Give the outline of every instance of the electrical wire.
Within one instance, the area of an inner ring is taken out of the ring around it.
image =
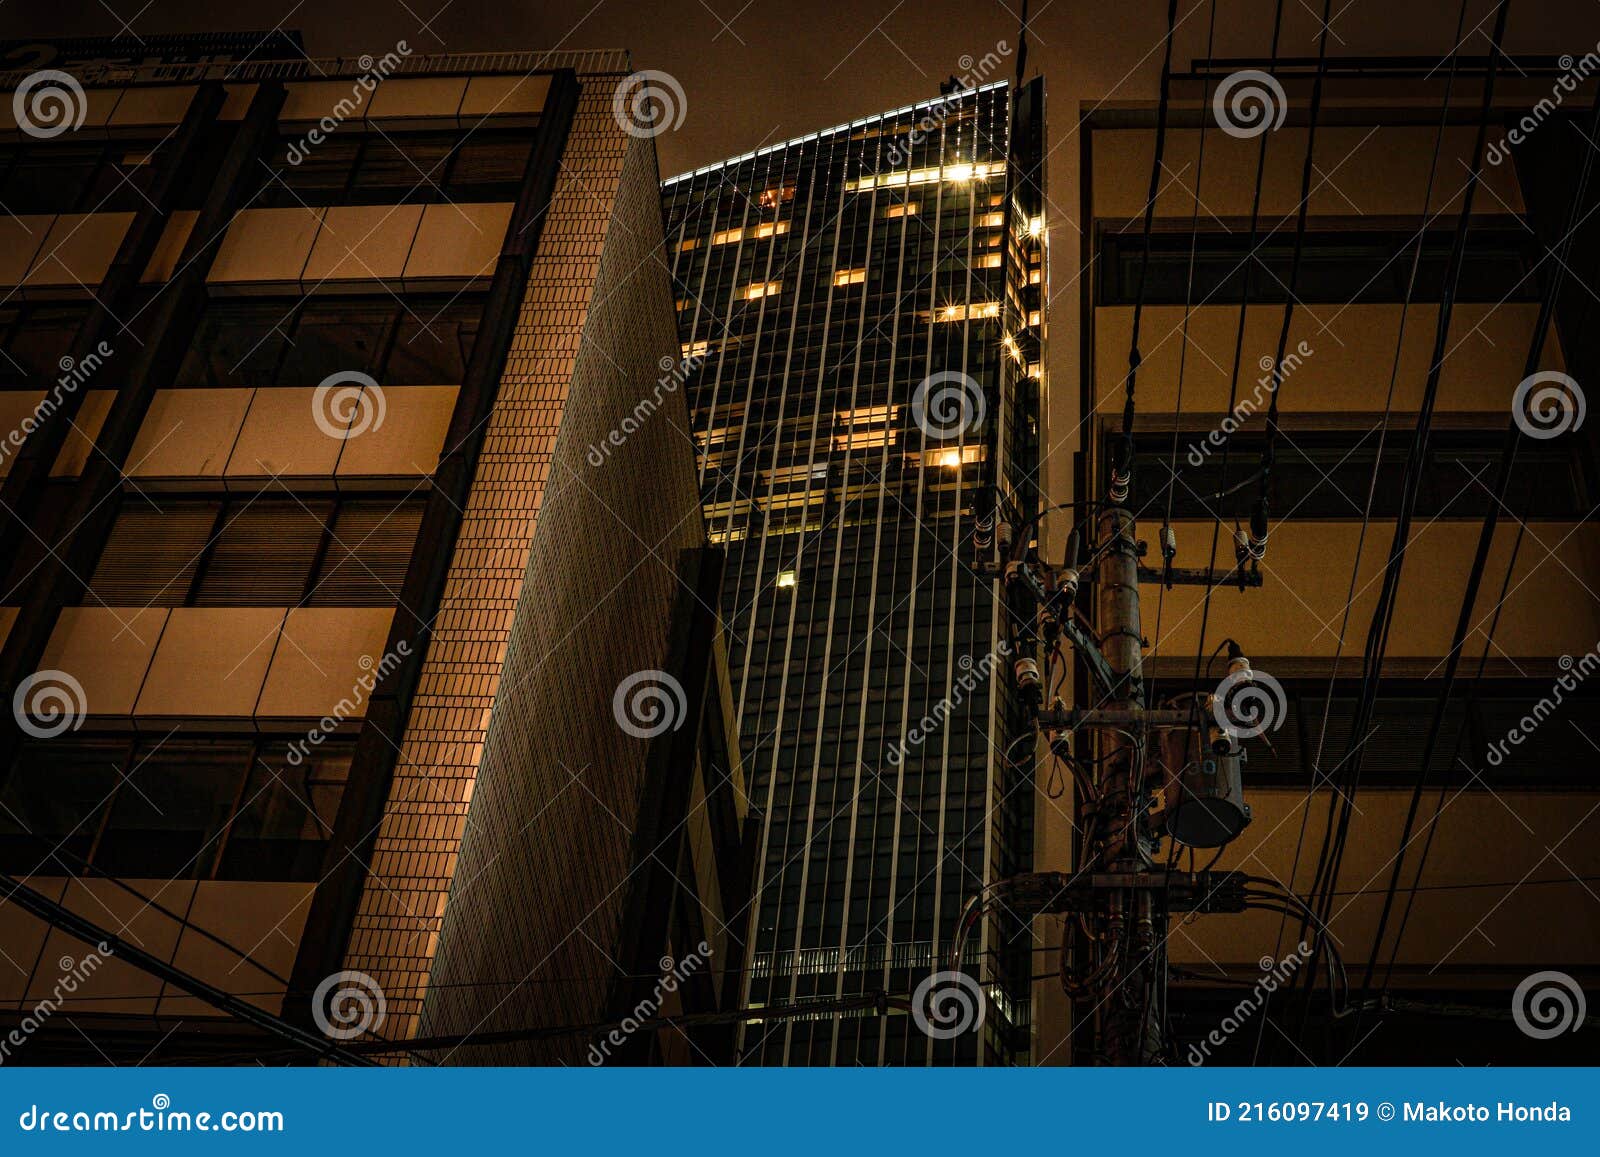
[[[1124,466],[1131,469],[1131,443],[1135,404],[1136,379],[1141,360],[1139,345],[1140,330],[1148,282],[1151,233],[1156,204],[1160,189],[1169,114],[1173,48],[1177,21],[1177,0],[1169,0],[1163,63],[1160,75],[1156,135],[1148,196],[1144,210],[1143,233],[1143,253],[1139,286],[1132,319],[1122,427]]]
[[[1400,507],[1364,656],[1362,691],[1352,723],[1346,777],[1349,789],[1330,800],[1330,814],[1339,814],[1333,839],[1325,841],[1311,888],[1314,909],[1324,921],[1328,918],[1351,822],[1354,793],[1359,784],[1363,745],[1376,705],[1376,697],[1412,521],[1415,510],[1448,339],[1448,331],[1463,266],[1472,206],[1481,175],[1497,70],[1508,13],[1508,0],[1498,0],[1469,179],[1462,194],[1462,206],[1446,272],[1430,365],[1404,476]]]
[[[1490,502],[1482,520],[1474,561],[1468,577],[1443,676],[1443,683],[1433,712],[1412,794],[1362,983],[1362,995],[1368,992],[1382,945],[1405,858],[1434,753],[1455,682],[1461,654],[1475,612],[1478,592],[1523,436],[1518,415],[1513,415],[1506,432]],[[1581,218],[1593,167],[1594,150],[1586,150],[1565,232],[1558,243],[1557,268],[1549,277],[1524,364],[1524,378],[1537,373],[1568,267],[1568,259]],[[1596,96],[1590,116],[1590,136],[1600,131],[1600,92]],[[1399,935],[1389,958],[1390,972],[1399,947]],[[1506,573],[1509,582],[1514,560]]]
[[[1379,437],[1370,477],[1333,659],[1316,751],[1312,761],[1313,789],[1322,760],[1336,684],[1347,636],[1366,539],[1371,526],[1378,480],[1391,419],[1408,324],[1430,220],[1429,214],[1450,113],[1467,10],[1467,0],[1462,0],[1449,58],[1449,67],[1421,210],[1423,225],[1418,234],[1402,303]],[[1302,813],[1289,880],[1297,879],[1311,811],[1309,799]],[[1258,1027],[1256,1050],[1251,1061],[1257,1061],[1264,1037],[1264,1025]],[[1274,952],[1281,950],[1285,923],[1280,921]]]
[[[1330,968],[1329,977],[1330,997],[1334,1002],[1336,1016],[1345,1015],[1336,1010],[1340,1007],[1337,997],[1335,965],[1337,969],[1337,980],[1344,993],[1343,1007],[1348,1012],[1350,1004],[1350,993],[1348,977],[1342,957],[1325,921],[1299,896],[1273,878],[1249,875],[1245,876],[1246,884],[1256,885],[1256,890],[1245,889],[1246,907],[1259,907],[1269,903],[1282,905],[1273,909],[1287,917],[1291,907],[1297,910],[1302,921],[1309,921],[1315,932],[1315,941],[1329,954]],[[1311,964],[1314,969],[1317,953],[1313,952]]]
[[[1233,352],[1227,413],[1231,415],[1237,407],[1243,343],[1255,268],[1258,263],[1257,255],[1261,205],[1267,155],[1267,144],[1273,133],[1264,131],[1260,136],[1250,218],[1250,228],[1239,302],[1239,312]],[[1202,683],[1201,667],[1212,599],[1214,575],[1221,523],[1217,520],[1212,527],[1213,535],[1208,558],[1192,687],[1197,691]],[[1284,9],[1283,0],[1276,0],[1269,59],[1276,60],[1280,43]],[[1224,439],[1220,460],[1218,489],[1225,492],[1232,439]],[[1198,716],[1198,698],[1194,712]]]
[[[1483,676],[1524,538],[1525,524],[1519,524],[1495,607],[1494,615],[1485,634],[1485,644],[1473,682],[1469,687],[1462,724],[1458,729],[1456,747],[1452,760],[1458,757],[1467,733],[1467,721],[1471,716],[1476,690]],[[1434,888],[1422,886],[1421,882],[1439,825],[1449,787],[1448,783],[1441,783],[1411,885],[1407,891],[1407,900],[1385,972],[1383,991],[1386,995],[1401,941],[1407,928],[1417,892]],[[1521,886],[1530,886],[1550,881],[1524,881]],[[1451,885],[1440,885],[1436,888],[1449,888]],[[1508,882],[1507,887],[1517,885]]]
[[[1308,116],[1308,128],[1288,292],[1272,372],[1273,383],[1266,418],[1266,433],[1261,456],[1257,509],[1265,526],[1271,472],[1275,461],[1275,448],[1278,432],[1279,403],[1283,384],[1283,363],[1292,324],[1311,196],[1311,181],[1314,171],[1314,151],[1319,122],[1326,73],[1327,45],[1330,28],[1331,0],[1324,0],[1319,37],[1317,69],[1314,77]]]
[[[325,1039],[289,1021],[268,1012],[158,958],[137,945],[97,925],[7,873],[0,873],[0,887],[5,888],[7,901],[75,939],[91,945],[144,972],[157,977],[231,1017],[282,1038],[317,1057],[342,1065],[364,1066],[373,1063],[351,1053],[345,1045]]]
[[[854,996],[728,1011],[660,1016],[632,1022],[639,1033],[665,1028],[679,1028],[792,1019],[824,1013],[840,1013],[865,1009],[913,1011],[909,997],[880,991]],[[357,1054],[390,1054],[402,1048],[425,1052],[441,1049],[534,1041],[584,1034],[598,1034],[621,1025],[623,1021],[619,1019],[584,1024],[535,1027],[417,1037],[404,1042],[374,1041],[353,1042],[345,1047]]]
[[[1330,1005],[1336,1018],[1351,1013],[1350,989],[1346,967],[1332,937],[1323,929],[1319,928],[1313,934],[1312,952],[1307,971],[1311,969],[1322,955],[1326,955],[1329,963],[1328,982]],[[1293,912],[1308,913],[1303,904],[1294,906],[1281,902],[1285,898],[1270,894],[1246,892],[1245,910],[1261,910],[1285,915]]]
[[[1162,525],[1164,530],[1170,529],[1177,484],[1177,465],[1182,415],[1183,393],[1190,328],[1193,310],[1194,277],[1197,257],[1201,189],[1203,180],[1208,118],[1203,117],[1200,122],[1191,224],[1191,242],[1186,277],[1184,311],[1181,326],[1172,442],[1167,482],[1167,498]],[[1154,636],[1156,647],[1160,648],[1166,586],[1164,581],[1158,589],[1158,606]],[[1213,57],[1217,0],[1212,0],[1207,32],[1206,59]],[[1209,106],[1210,78],[1208,73],[1203,79],[1200,106],[1203,110]]]

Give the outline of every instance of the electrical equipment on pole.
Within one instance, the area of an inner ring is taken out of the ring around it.
[[[1020,915],[1063,914],[1061,973],[1064,988],[1093,1017],[1094,1054],[1109,1064],[1153,1063],[1165,1057],[1166,925],[1173,913],[1244,911],[1251,879],[1240,872],[1174,872],[1178,848],[1221,849],[1251,822],[1243,775],[1252,730],[1240,722],[1233,699],[1254,677],[1241,647],[1229,640],[1229,671],[1214,691],[1190,691],[1153,705],[1143,667],[1146,642],[1141,633],[1140,584],[1259,587],[1267,534],[1264,516],[1236,536],[1236,564],[1226,570],[1176,568],[1177,540],[1169,527],[1162,527],[1160,570],[1142,565],[1149,546],[1138,539],[1135,517],[1125,505],[1132,474],[1119,462],[1105,501],[1072,504],[1073,526],[1061,567],[1044,562],[1033,543],[1039,518],[1018,519],[1001,498],[977,526],[978,566],[1002,581],[1016,684],[1032,716],[1045,759],[1064,764],[1073,778],[1080,851],[1075,872],[1033,873],[995,884],[995,894]],[[1089,675],[1089,707],[1069,709],[1056,693],[1066,676],[1064,643]]]

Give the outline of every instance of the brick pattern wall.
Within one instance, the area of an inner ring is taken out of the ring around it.
[[[388,1002],[387,1037],[596,1019],[605,991],[626,876],[630,816],[635,809],[647,742],[625,734],[614,722],[610,700],[623,676],[662,664],[678,551],[703,539],[685,405],[677,390],[598,468],[587,457],[656,385],[678,346],[668,275],[663,262],[654,142],[628,137],[611,116],[611,80],[583,77],[583,90],[487,434],[345,963],[377,979]],[[454,1053],[457,1064],[529,1059],[530,1050],[476,1048]],[[580,1053],[586,1042],[565,1041],[540,1055]]]

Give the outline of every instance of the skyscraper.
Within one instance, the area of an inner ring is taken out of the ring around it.
[[[746,1000],[756,1006],[910,989],[948,967],[951,933],[967,897],[1030,864],[1033,782],[1007,755],[1023,731],[992,575],[979,570],[973,530],[994,501],[1034,511],[1046,288],[1042,183],[1043,85],[954,81],[941,98],[828,129],[666,181],[664,207],[684,357],[703,361],[688,391],[709,535],[729,552],[721,608],[729,635],[730,673],[752,803],[764,816]],[[1028,932],[997,909],[970,937],[962,971],[983,990],[982,1032],[935,1040],[906,1015],[870,1010],[745,1029],[742,1045],[747,1062],[802,1064],[1012,1063],[1028,1055]]]
[[[613,111],[630,72],[624,52],[423,56],[401,44],[361,60],[260,59],[261,37],[218,43],[35,45],[44,62],[7,75],[0,153],[0,415],[5,419],[0,779],[0,1026],[26,1028],[30,1060],[314,1056],[292,1030],[349,1041],[594,1024],[636,1004],[661,956],[706,945],[677,1008],[720,1012],[743,950],[716,913],[734,886],[742,794],[722,717],[714,619],[693,595],[715,576],[697,500],[661,236],[655,144]],[[438,1050],[439,1061],[583,1060],[582,1033]],[[659,405],[626,439],[609,437],[643,392]],[[629,714],[652,684],[667,689],[669,713]]]

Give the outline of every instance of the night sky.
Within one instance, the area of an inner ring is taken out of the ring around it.
[[[969,4],[884,0],[855,3],[785,3],[774,0],[687,0],[669,4],[631,0],[581,0],[577,3],[499,3],[483,0],[261,0],[232,6],[193,0],[155,0],[138,16],[142,0],[72,0],[59,4],[0,0],[0,28],[5,36],[118,33],[117,9],[135,33],[283,27],[301,30],[312,56],[373,51],[405,38],[414,51],[470,51],[536,48],[629,48],[636,67],[665,70],[681,80],[688,97],[688,115],[680,130],[659,140],[663,173],[669,174],[866,114],[936,96],[938,80],[960,69],[963,53],[980,58],[1000,40],[1016,45],[1020,0],[976,0]],[[1084,4],[1033,0],[1038,17],[1030,60],[1049,67],[1044,44],[1083,43],[1094,23]],[[1150,45],[1159,39],[1166,12],[1158,2],[1116,7],[1125,34]]]
[[[581,0],[577,3],[520,3],[489,0],[261,0],[231,4],[201,0],[0,0],[0,38],[286,28],[300,31],[311,56],[382,54],[404,39],[413,53],[560,48],[628,48],[636,68],[668,71],[685,90],[687,109],[680,127],[657,138],[662,174],[669,175],[846,121],[938,96],[938,82],[993,54],[1004,63],[984,80],[1014,76],[1021,0],[801,0]],[[1078,423],[1078,118],[1088,108],[1155,99],[1168,9],[1163,0],[1031,0],[1026,72],[1047,76],[1052,290],[1045,486],[1053,491],[1065,486]],[[1323,0],[1215,0],[1179,0],[1173,67],[1182,70],[1196,57],[1212,57],[1266,56],[1271,46],[1274,14],[1281,9],[1280,55],[1315,57]],[[1329,55],[1448,53],[1462,0],[1331,0]],[[1600,39],[1600,8],[1591,0],[1516,0],[1505,46],[1513,52],[1585,53]],[[1467,0],[1465,52],[1484,53],[1493,0]]]
[[[683,127],[658,141],[664,175],[850,119],[936,96],[938,81],[963,70],[962,58],[981,59],[1001,41],[1016,49],[1021,0],[858,0],[854,2],[763,0],[581,0],[577,3],[520,3],[489,0],[258,0],[230,5],[206,0],[0,0],[0,36],[94,35],[282,27],[301,31],[312,56],[382,51],[404,38],[414,51],[458,52],[536,48],[629,48],[637,68],[666,70],[681,81],[689,99]],[[1077,101],[1148,99],[1154,95],[1167,10],[1162,0],[1086,3],[1081,0],[1031,0],[1028,70],[1049,77],[1054,139],[1069,137]],[[1329,52],[1336,55],[1447,52],[1459,9],[1457,0],[1333,0]],[[1266,55],[1277,0],[1218,0],[1213,56]],[[1524,0],[1514,5],[1507,45],[1514,50],[1571,51],[1580,46],[1548,42],[1556,13],[1595,9],[1590,0]],[[1282,54],[1314,55],[1322,0],[1284,0]],[[1204,53],[1212,11],[1208,1],[1180,0],[1175,64]],[[1469,0],[1469,27],[1488,14],[1492,0]]]

